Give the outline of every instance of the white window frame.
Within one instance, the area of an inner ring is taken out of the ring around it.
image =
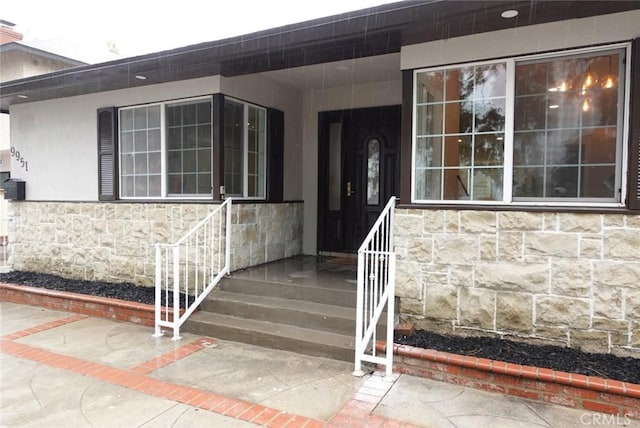
[[[533,206],[546,207],[577,207],[616,208],[625,206],[627,187],[627,172],[628,166],[626,160],[628,156],[629,144],[628,140],[630,115],[631,43],[625,42],[595,47],[583,48],[497,59],[488,61],[468,62],[413,70],[412,99],[412,134],[411,167],[411,201],[416,204],[435,205],[486,205],[490,206],[503,205]],[[619,78],[625,82],[621,92],[623,97],[621,105],[622,112],[619,116],[618,133],[620,141],[617,145],[616,164],[616,181],[620,186],[620,200],[608,202],[581,200],[572,201],[568,200],[559,201],[547,200],[531,201],[513,200],[512,190],[513,174],[514,123],[515,91],[515,70],[517,62],[559,58],[576,55],[603,52],[620,49],[625,51],[624,75]],[[425,200],[416,198],[416,159],[417,137],[417,93],[418,75],[425,72],[440,71],[470,66],[478,66],[498,63],[506,63],[507,70],[506,79],[505,123],[503,157],[503,199],[495,201],[473,200],[455,200],[451,199]]]
[[[155,200],[159,199],[182,200],[210,200],[212,197],[212,192],[205,194],[189,194],[185,195],[169,194],[167,187],[168,185],[168,162],[166,119],[166,107],[174,105],[196,103],[208,100],[213,105],[213,100],[212,96],[195,97],[168,101],[158,102],[121,107],[117,109],[118,127],[118,136],[120,136],[121,128],[120,120],[121,116],[120,111],[145,107],[160,106],[160,128],[161,150],[161,189],[160,196],[137,197],[133,196],[123,196],[122,187],[122,170],[120,165],[121,157],[121,142],[118,137],[118,198],[122,200]],[[213,151],[213,107],[212,110],[212,121],[211,148]],[[216,166],[212,165],[212,179]]]
[[[228,193],[224,194],[229,197],[239,198],[247,200],[266,200],[267,180],[267,149],[268,151],[267,131],[268,127],[267,122],[267,109],[256,104],[231,97],[225,96],[224,102],[229,101],[243,106],[243,116],[244,120],[243,133],[243,164],[242,183],[243,191],[242,195]],[[262,170],[264,174],[260,191],[263,196],[247,196],[249,192],[249,182],[248,178],[249,174],[249,135],[248,128],[249,106],[257,109],[263,111],[265,120],[265,127],[264,132],[265,136],[264,147],[264,155],[262,161]],[[226,171],[223,171],[223,176],[225,175]]]

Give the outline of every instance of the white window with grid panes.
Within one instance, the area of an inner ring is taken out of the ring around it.
[[[625,44],[603,48],[526,57],[416,71],[414,77],[413,167],[412,200],[418,203],[467,203],[482,204],[587,205],[619,206],[624,200],[623,165],[627,121],[628,69],[625,59],[628,55],[629,46]]]
[[[134,199],[176,197],[210,197],[212,193],[211,185],[212,171],[212,116],[211,97],[174,102],[121,108],[119,114],[120,198],[125,199]]]

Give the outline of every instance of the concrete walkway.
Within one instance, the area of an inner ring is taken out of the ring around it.
[[[389,380],[376,373],[362,378],[351,377],[352,364],[185,334],[181,341],[151,337],[151,328],[0,301],[0,427],[232,427],[259,426],[282,427],[481,427],[551,427],[618,426],[640,427],[640,422],[509,397],[404,375]]]

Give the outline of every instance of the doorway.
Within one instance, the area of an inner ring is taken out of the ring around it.
[[[355,252],[376,220],[391,196],[399,194],[399,166],[398,145],[400,138],[401,106],[386,106],[369,108],[324,112],[319,113],[318,242],[318,252]]]

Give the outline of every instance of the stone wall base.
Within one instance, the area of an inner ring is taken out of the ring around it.
[[[541,368],[454,354],[404,345],[394,344],[394,370],[398,372],[446,382],[491,392],[495,392],[559,405],[617,416],[623,426],[628,419],[640,419],[640,385],[624,382]],[[375,347],[383,353],[385,347],[385,342],[378,342]]]

